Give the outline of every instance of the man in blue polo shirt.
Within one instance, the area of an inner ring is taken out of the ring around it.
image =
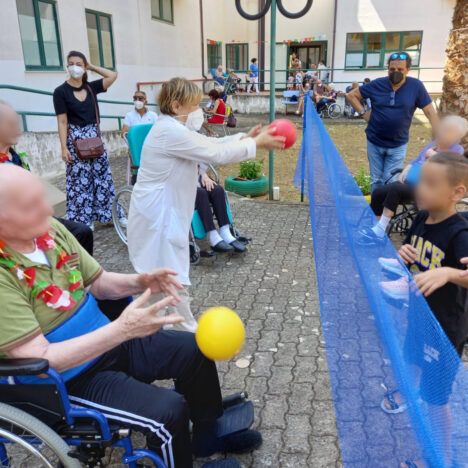
[[[346,96],[351,106],[369,123],[366,129],[367,141],[367,150],[370,169],[372,191],[379,186],[383,185],[395,169],[402,168],[406,153],[407,143],[409,139],[409,130],[416,108],[421,108],[433,127],[437,126],[438,118],[430,98],[421,80],[407,76],[411,66],[411,57],[405,51],[391,54],[388,60],[388,76],[376,79],[351,91]],[[370,98],[371,110],[366,110],[360,102]]]

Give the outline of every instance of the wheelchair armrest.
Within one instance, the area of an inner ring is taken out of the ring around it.
[[[394,170],[391,173],[392,176],[394,176],[394,175],[402,172],[404,170],[401,168],[399,168]]]
[[[44,359],[36,358],[24,358],[10,359],[0,359],[0,375],[7,376],[38,375],[46,373],[49,369],[49,364],[48,360]]]
[[[385,180],[384,184],[388,184],[391,179],[397,174],[402,172],[404,170],[401,168],[399,168],[392,171],[391,170],[390,177]]]

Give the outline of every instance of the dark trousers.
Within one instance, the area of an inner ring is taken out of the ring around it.
[[[382,216],[383,207],[395,212],[400,203],[407,203],[412,201],[414,196],[414,187],[408,184],[397,182],[392,182],[394,183],[385,184],[374,189],[371,196],[371,208],[376,216]]]
[[[230,223],[227,212],[226,202],[224,189],[219,185],[217,183],[211,191],[207,191],[204,187],[198,187],[195,204],[195,208],[198,212],[202,221],[204,228],[208,232],[216,229],[213,220],[213,211],[218,222],[219,228]]]
[[[93,232],[86,224],[69,220],[62,218],[55,218],[59,221],[68,229],[83,247],[92,257],[93,254]]]
[[[161,330],[151,336],[126,342],[106,353],[91,368],[67,383],[70,399],[73,404],[98,409],[108,417],[145,434],[149,448],[161,454],[168,468],[192,468],[192,450],[189,429],[189,418],[193,421],[194,427],[211,425],[222,413],[222,401],[217,372],[215,364],[202,355],[196,343],[194,334],[180,331],[165,331]],[[174,379],[176,391],[156,386],[152,382],[164,379]]]

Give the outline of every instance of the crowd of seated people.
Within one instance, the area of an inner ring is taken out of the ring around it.
[[[354,117],[359,117],[359,113],[351,106],[346,98],[345,99],[345,106],[349,108],[349,115],[353,116]],[[355,89],[359,87],[359,82],[355,81],[346,87],[345,93],[348,93]],[[371,101],[368,97],[367,99],[362,99],[361,101],[361,105],[367,109],[371,110]],[[370,78],[364,78],[363,83],[363,84],[367,84],[371,82]]]

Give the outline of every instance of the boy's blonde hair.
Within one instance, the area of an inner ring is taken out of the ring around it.
[[[195,104],[201,100],[202,92],[200,88],[194,83],[184,78],[176,77],[163,84],[157,100],[161,114],[175,115],[172,106],[173,102],[176,101],[183,106],[191,103]]]
[[[443,123],[456,127],[459,137],[460,140],[462,140],[464,136],[468,133],[468,123],[467,119],[457,115],[445,115],[441,120]]]

